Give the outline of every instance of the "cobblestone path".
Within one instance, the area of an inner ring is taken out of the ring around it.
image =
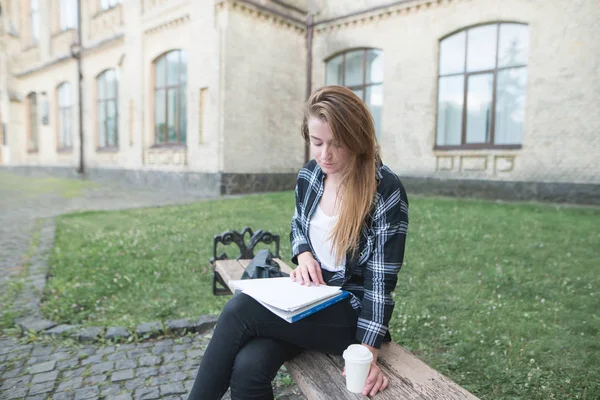
[[[99,343],[83,344],[66,341],[36,341],[26,344],[13,337],[0,335],[0,399],[127,399],[186,399],[212,330],[207,333],[110,346]],[[20,295],[10,301],[21,316],[39,316],[38,304],[46,279],[46,257],[51,248],[54,235],[54,217],[64,213],[88,210],[111,210],[179,204],[202,200],[186,194],[111,187],[103,184],[82,191],[72,198],[50,193],[39,193],[15,190],[14,175],[10,176],[13,183],[8,190],[2,182],[9,174],[0,171],[0,294],[7,293],[12,279],[22,275],[27,264],[25,286]],[[275,385],[276,399],[299,400],[304,399],[295,384],[287,385],[277,381]],[[23,176],[18,178],[24,181],[31,178]],[[0,315],[7,310],[0,310]]]

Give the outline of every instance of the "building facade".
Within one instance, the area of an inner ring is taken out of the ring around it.
[[[74,172],[83,160],[87,175],[149,184],[158,188],[176,184],[211,194],[249,192],[293,187],[295,175],[306,159],[305,148],[299,133],[302,104],[309,91],[327,84],[346,85],[363,98],[373,113],[384,161],[413,188],[451,194],[476,193],[522,198],[549,198],[590,202],[600,193],[600,39],[600,3],[596,0],[334,0],[3,0],[0,37],[0,119],[2,123],[1,164],[14,168]],[[81,27],[81,46],[77,46],[79,23]],[[82,74],[80,102],[78,70]],[[77,4],[82,8],[79,22]]]

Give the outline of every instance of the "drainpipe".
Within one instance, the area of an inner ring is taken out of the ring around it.
[[[79,125],[80,147],[80,155],[78,171],[77,172],[81,175],[85,174],[84,151],[83,107],[83,82],[82,59],[82,53],[83,49],[82,40],[82,19],[81,0],[77,0],[77,46],[77,50],[74,55],[77,60],[78,82],[79,104]]]
[[[310,97],[312,90],[312,52],[313,30],[313,14],[309,14],[307,18],[307,51],[306,80],[306,101]],[[304,162],[307,163],[310,159],[310,150],[309,145],[307,142],[305,145],[305,158]]]

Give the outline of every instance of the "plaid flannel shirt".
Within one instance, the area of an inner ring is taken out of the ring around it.
[[[357,252],[353,255],[348,253],[346,257],[346,269],[333,274],[327,281],[327,285],[340,286],[351,293],[351,303],[359,316],[356,337],[360,342],[379,349],[382,342],[391,340],[388,326],[395,304],[391,294],[397,283],[397,276],[402,266],[408,225],[408,200],[403,186],[398,177],[386,166],[382,164],[377,169],[377,191],[375,195],[373,208],[367,222],[362,228]],[[318,262],[319,261],[312,247],[309,236],[310,221],[323,194],[325,174],[314,160],[310,160],[298,174],[296,189],[296,207],[291,226],[292,263],[298,264],[297,255],[309,250]]]

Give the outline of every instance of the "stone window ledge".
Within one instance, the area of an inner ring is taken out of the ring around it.
[[[114,11],[114,10],[122,8],[122,3],[121,5],[120,3],[113,6],[109,6],[108,8],[104,9],[99,9],[96,13],[91,16],[92,19],[95,19],[100,17],[103,15]]]
[[[150,147],[150,149],[162,149],[169,150],[167,149],[178,150],[184,150],[188,149],[186,144],[155,144]]]
[[[39,44],[31,44],[22,48],[22,52],[26,52],[33,51],[37,49],[39,49]]]
[[[108,146],[106,147],[97,147],[96,150],[97,153],[115,153],[119,152],[119,148],[118,147]]]
[[[68,29],[56,31],[51,34],[51,38],[53,39],[62,35],[65,35],[69,33],[73,33],[77,30],[73,28],[68,28]]]
[[[497,176],[510,174],[513,170],[519,157],[519,153],[504,151],[505,152],[477,151],[479,152],[472,151],[468,152],[443,152],[435,153],[436,163],[436,172],[447,172],[492,175]]]
[[[520,144],[501,145],[483,144],[475,144],[471,145],[461,145],[439,146],[437,145],[433,147],[434,152],[441,152],[464,151],[471,151],[492,150],[496,151],[513,150],[518,150],[522,149],[522,145]]]
[[[155,145],[144,150],[144,164],[151,166],[166,166],[166,165],[183,167],[187,165],[187,147],[184,145]]]

